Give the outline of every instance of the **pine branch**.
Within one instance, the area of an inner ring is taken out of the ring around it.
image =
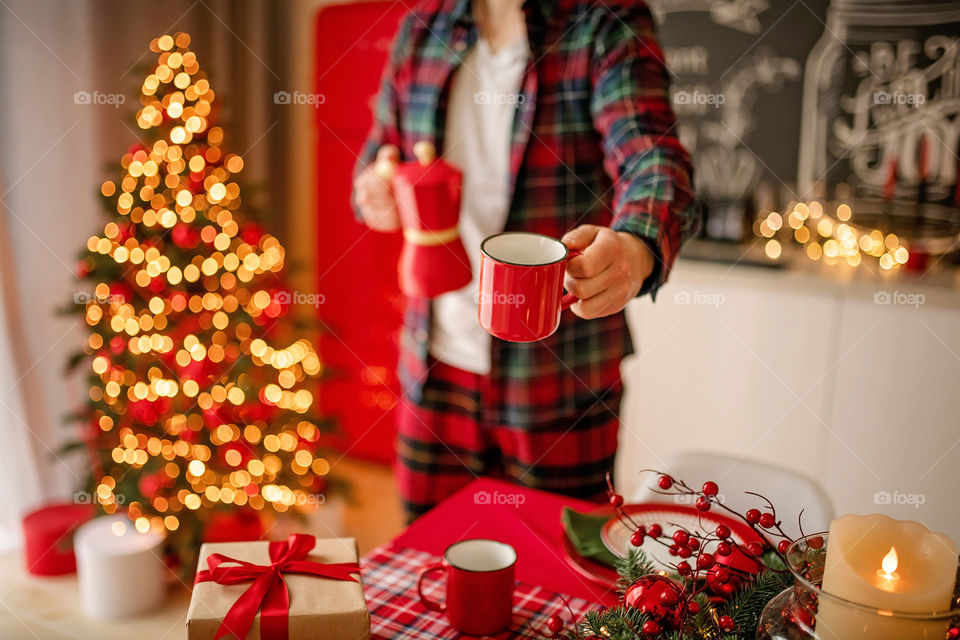
[[[761,613],[770,600],[792,584],[792,577],[788,574],[784,574],[773,571],[763,571],[755,577],[753,581],[744,588],[732,596],[731,600],[722,607],[724,613],[731,616],[739,629],[749,638],[753,638],[758,625]]]
[[[647,556],[645,552],[639,548],[631,547],[626,557],[617,559],[615,563],[615,567],[619,575],[617,586],[618,592],[622,596],[630,585],[643,576],[658,572],[657,567]]]
[[[639,630],[649,617],[634,608],[628,608],[621,605],[604,611],[591,611],[586,614],[581,630],[585,636],[593,635],[614,640],[637,640],[643,638]],[[605,635],[600,629],[605,629]]]

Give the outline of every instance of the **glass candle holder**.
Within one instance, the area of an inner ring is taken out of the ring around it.
[[[902,612],[862,605],[823,591],[821,587],[829,538],[827,533],[818,533],[796,540],[786,552],[788,567],[795,580],[794,586],[783,591],[769,602],[762,613],[757,633],[757,640],[942,640],[960,637],[960,632],[951,630],[960,625],[959,593],[955,592],[952,602],[954,608],[948,611],[924,613]],[[831,625],[818,624],[818,618],[829,608],[831,616]],[[833,620],[840,620],[840,625],[833,624]]]

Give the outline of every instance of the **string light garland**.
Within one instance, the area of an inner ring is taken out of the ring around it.
[[[237,176],[243,171],[243,158],[224,149],[224,131],[215,124],[216,98],[185,33],[161,36],[150,43],[157,62],[143,82],[136,122],[154,141],[135,145],[121,157],[119,178],[103,182],[99,192],[114,214],[101,233],[88,238],[78,274],[95,283],[82,310],[90,333],[83,350],[90,368],[89,401],[84,416],[89,428],[86,440],[93,457],[96,501],[107,514],[126,510],[139,531],[164,529],[172,538],[182,534],[182,553],[188,556],[209,511],[218,508],[272,509],[279,512],[310,503],[324,486],[331,464],[318,452],[325,424],[311,413],[315,398],[309,387],[324,367],[310,340],[298,339],[283,347],[274,346],[290,323],[281,322],[291,298],[283,295],[284,248],[278,240],[239,215],[243,204]]]
[[[850,222],[853,214],[851,207],[845,203],[838,204],[831,215],[819,201],[793,203],[786,215],[773,210],[754,222],[753,231],[756,237],[766,239],[764,250],[767,257],[775,261],[781,257],[784,243],[795,243],[803,247],[804,253],[809,259],[834,264],[844,263],[857,268],[866,258],[875,259],[882,270],[895,270],[907,263],[910,254],[908,249],[895,234],[857,226]]]

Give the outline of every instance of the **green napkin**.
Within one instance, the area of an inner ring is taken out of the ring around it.
[[[591,515],[578,512],[568,507],[563,507],[561,519],[565,534],[580,555],[609,566],[613,567],[617,557],[605,547],[601,539],[601,530],[604,524],[610,519],[611,515]]]

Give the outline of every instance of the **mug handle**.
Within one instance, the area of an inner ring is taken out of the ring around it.
[[[442,562],[438,562],[421,569],[418,575],[417,582],[417,588],[420,601],[426,609],[441,613],[446,611],[446,603],[435,602],[427,598],[423,591],[423,583],[426,577],[433,572],[446,569]]]
[[[561,310],[565,310],[580,300],[577,297],[571,293],[567,293],[561,297]],[[570,249],[566,259],[568,261],[582,254],[582,251],[574,249]]]

